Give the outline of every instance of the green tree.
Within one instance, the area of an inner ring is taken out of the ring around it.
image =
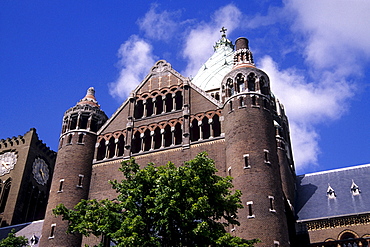
[[[26,238],[23,236],[18,236],[18,238],[15,234],[15,230],[13,228],[6,238],[1,240],[0,243],[0,247],[22,247],[27,246],[28,242],[27,238]]]
[[[114,200],[83,200],[72,209],[68,209],[62,204],[57,206],[53,214],[62,215],[62,220],[69,220],[68,232],[72,233],[77,232],[87,236],[91,234],[98,236],[104,235],[118,246],[242,246],[246,247],[253,246],[256,240],[250,241],[231,236],[224,228],[230,224],[240,225],[237,219],[237,210],[242,208],[240,191],[231,192],[233,178],[217,176],[214,161],[208,157],[206,153],[200,153],[194,159],[187,162],[182,166],[177,167],[172,163],[159,167],[149,163],[145,168],[141,169],[134,159],[122,162],[121,170],[125,178],[121,181],[109,181],[117,192],[119,196]]]

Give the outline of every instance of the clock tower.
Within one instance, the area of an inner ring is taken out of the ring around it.
[[[51,181],[55,163],[56,153],[50,149],[39,139],[35,129],[31,128],[25,135],[0,140],[0,226],[3,227],[43,219],[47,203]]]
[[[82,236],[78,234],[72,234],[66,237],[66,233],[68,226],[68,222],[62,221],[61,217],[55,217],[52,212],[55,207],[62,203],[68,208],[73,208],[82,199],[87,199],[89,190],[93,157],[98,129],[106,122],[107,118],[106,114],[102,111],[95,98],[95,90],[91,86],[87,91],[87,95],[74,106],[66,111],[63,118],[63,122],[54,174],[51,186],[50,195],[43,225],[42,235],[39,246],[67,246],[69,247],[80,246]],[[42,179],[44,170],[37,170],[39,178]]]

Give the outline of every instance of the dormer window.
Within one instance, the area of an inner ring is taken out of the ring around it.
[[[327,195],[329,199],[331,199],[336,198],[336,194],[334,190],[330,185],[331,184],[328,184]]]
[[[360,190],[358,185],[354,183],[353,179],[352,181],[351,190],[352,195],[359,195],[361,192],[361,190]]]

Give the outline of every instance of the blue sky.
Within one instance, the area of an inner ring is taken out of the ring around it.
[[[232,41],[241,36],[248,37],[256,65],[269,74],[273,92],[285,106],[290,122],[294,153],[298,174],[359,164],[370,163],[370,96],[370,14],[370,2],[366,0],[257,1],[211,1],[207,3],[200,1],[117,1],[11,1],[5,0],[0,2],[0,106],[1,111],[0,138],[22,135],[32,127],[36,128],[40,138],[56,151],[63,113],[85,95],[87,88],[95,86],[97,99],[108,116],[112,115],[129,93],[145,76],[156,60],[164,59],[171,63],[174,69],[186,76],[194,76],[196,72],[213,52],[212,46],[220,37],[219,29],[224,25],[228,30],[227,35]]]

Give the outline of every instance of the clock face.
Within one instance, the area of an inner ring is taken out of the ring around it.
[[[11,170],[15,168],[14,167],[17,161],[17,157],[15,153],[16,152],[7,152],[1,155],[0,156],[0,164],[1,162],[0,171],[0,176],[10,173]]]
[[[46,163],[43,159],[37,157],[33,163],[33,170],[32,172],[37,183],[44,185],[46,184],[49,178],[49,171],[48,167]]]

